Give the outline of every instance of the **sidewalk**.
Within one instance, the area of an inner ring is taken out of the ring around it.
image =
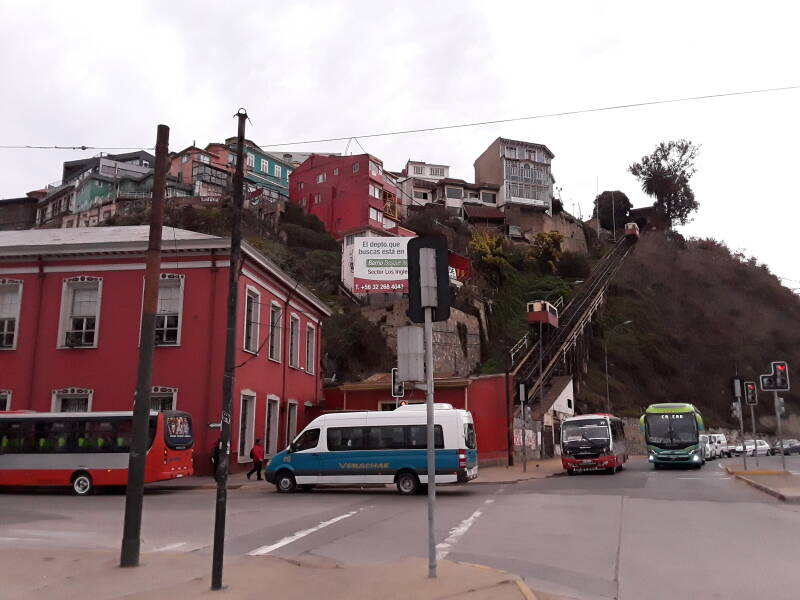
[[[420,558],[373,566],[345,567],[327,559],[287,560],[269,556],[226,558],[223,579],[226,589],[222,592],[210,592],[211,556],[195,553],[174,554],[154,553],[143,555],[140,567],[124,569],[118,567],[118,555],[110,552],[28,550],[0,551],[0,576],[3,582],[2,598],[9,599],[103,600],[123,598],[131,600],[172,600],[176,598],[202,598],[253,599],[266,597],[284,600],[306,600],[310,598],[323,598],[357,600],[387,600],[465,598],[472,600],[536,600],[536,596],[521,579],[506,572],[478,565],[440,560],[437,579],[427,578],[427,561]]]
[[[529,460],[527,472],[523,472],[523,467],[520,461],[512,467],[501,466],[481,467],[477,478],[467,485],[472,485],[484,483],[490,484],[516,483],[527,480],[548,478],[563,471],[560,458],[540,460]],[[194,476],[185,478],[169,480],[145,485],[147,490],[170,491],[216,489],[216,483],[212,476]],[[230,474],[228,481],[228,489],[255,488],[266,488],[271,491],[275,488],[264,481],[259,481],[254,478],[247,480],[245,473]]]
[[[748,471],[732,469],[729,465],[725,470],[730,474],[752,486],[785,502],[795,504],[800,504],[800,476],[780,471],[760,470],[754,470]]]

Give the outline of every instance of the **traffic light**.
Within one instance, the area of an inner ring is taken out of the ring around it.
[[[773,361],[771,364],[771,372],[760,376],[760,383],[762,391],[788,391],[790,388],[788,374],[788,364],[784,361]]]
[[[742,417],[741,410],[741,403],[737,401],[731,403],[731,416],[737,420],[741,421]]]
[[[785,409],[784,400],[782,397],[778,396],[775,399],[776,414],[781,415],[781,416],[785,415]]]
[[[757,390],[755,382],[749,381],[744,383],[745,402],[749,405],[758,405]]]
[[[402,398],[404,395],[404,382],[398,380],[398,368],[393,368],[391,371],[391,389],[392,397],[398,398]]]

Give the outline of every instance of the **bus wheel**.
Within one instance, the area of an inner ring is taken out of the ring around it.
[[[72,487],[75,494],[81,496],[89,495],[93,490],[93,483],[91,477],[88,473],[76,473],[72,479]]]
[[[420,485],[419,480],[416,475],[407,471],[397,475],[395,481],[398,492],[402,495],[414,495],[417,491]]]
[[[297,486],[294,476],[289,471],[283,471],[277,475],[275,486],[278,492],[283,493],[289,493],[294,492]]]

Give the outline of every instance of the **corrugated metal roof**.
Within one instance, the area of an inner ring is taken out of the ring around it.
[[[463,205],[463,209],[468,219],[497,220],[504,220],[505,218],[504,214],[496,208],[479,205],[475,205],[464,203]]]
[[[135,226],[91,227],[5,231],[0,232],[0,248],[60,245],[126,242],[147,242],[149,238],[149,226],[145,225]],[[223,240],[218,237],[171,227],[163,227],[162,236],[164,240]]]

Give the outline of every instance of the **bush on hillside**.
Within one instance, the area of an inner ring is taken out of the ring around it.
[[[570,251],[566,251],[561,255],[556,264],[556,268],[558,273],[561,277],[575,279],[584,279],[589,276],[591,269],[588,259],[584,254]]]
[[[340,252],[340,244],[326,232],[320,232],[292,223],[285,223],[280,226],[280,232],[285,238],[286,244],[291,247],[298,247],[308,249],[325,250],[333,252]]]
[[[377,372],[388,371],[393,365],[393,357],[387,345],[386,340],[379,327],[366,319],[356,310],[349,310],[333,315],[323,322],[323,348],[329,363],[333,365],[334,372],[340,381],[357,380]]]

